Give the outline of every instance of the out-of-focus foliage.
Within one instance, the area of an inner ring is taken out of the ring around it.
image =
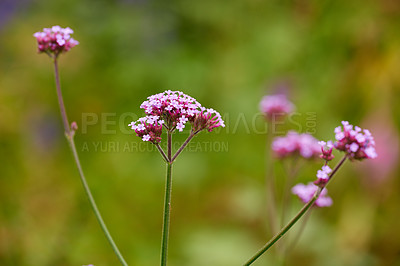
[[[222,113],[228,127],[212,133],[201,133],[175,163],[173,171],[173,200],[170,242],[170,265],[240,265],[268,240],[265,187],[265,124],[258,110],[258,103],[264,94],[271,93],[283,83],[289,99],[296,104],[298,113],[272,133],[279,135],[290,129],[312,133],[319,139],[328,140],[334,138],[333,129],[343,120],[369,128],[378,140],[377,151],[380,156],[375,162],[346,163],[329,187],[334,206],[313,211],[300,241],[285,257],[288,265],[400,265],[400,230],[398,226],[400,197],[398,157],[400,117],[400,2],[392,0],[316,1],[264,1],[258,0],[236,1],[206,0],[202,1],[98,0],[20,1],[4,0],[0,5],[0,265],[117,265],[118,262],[95,220],[80,184],[77,171],[63,134],[56,98],[51,61],[46,55],[37,55],[33,33],[51,25],[68,26],[75,30],[74,37],[81,43],[60,58],[61,81],[69,118],[79,124],[76,140],[84,170],[106,223],[130,265],[157,265],[159,260],[164,182],[164,163],[155,148],[142,142],[126,126],[143,114],[138,105],[148,96],[167,89],[179,89],[194,97],[205,106],[212,107]],[[321,165],[320,161],[303,163],[299,175],[299,182],[312,181]],[[278,248],[263,256],[255,265],[275,264],[281,254]],[[282,179],[290,162],[274,164],[277,178]],[[185,133],[174,135],[176,142],[184,141]],[[302,206],[293,197],[292,212]]]

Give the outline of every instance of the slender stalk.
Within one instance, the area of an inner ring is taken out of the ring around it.
[[[89,201],[95,215],[105,235],[122,265],[127,266],[127,264],[115,243],[104,222],[96,204],[89,187],[83,172],[82,168],[76,148],[74,140],[74,131],[71,131],[68,120],[64,103],[61,90],[57,59],[55,56],[54,60],[54,64],[55,76],[57,92],[58,100],[66,137],[72,152],[76,165],[78,169],[81,181]]]
[[[126,266],[128,265],[120,252],[106,226],[94,199],[91,193],[91,192],[84,175],[76,149],[76,148],[73,137],[72,139],[71,137],[69,142],[71,149],[73,153],[76,164],[77,165],[80,176],[81,181],[87,196],[89,200],[96,217],[101,227],[109,242],[122,265]]]
[[[172,152],[172,133],[169,129],[167,132],[167,148],[168,146],[167,155],[167,167],[166,172],[165,195],[164,201],[163,224],[162,232],[161,255],[161,261],[160,265],[163,266],[167,265],[168,247],[169,233],[170,217],[171,203],[172,181],[172,162],[171,158]]]
[[[166,177],[165,194],[164,204],[163,225],[162,234],[161,255],[161,264],[159,265],[163,266],[167,265],[168,247],[169,232],[170,218],[171,202],[172,180],[172,163],[167,163]]]
[[[256,260],[272,246],[284,235],[288,232],[291,227],[306,213],[315,202],[318,198],[324,188],[319,187],[310,201],[305,205],[302,208],[289,222],[283,229],[270,240],[252,257],[243,265],[246,266],[250,265]],[[347,156],[345,155],[330,174],[328,182],[331,180],[334,175],[344,162],[347,158]]]
[[[171,162],[172,162],[171,158],[172,150],[172,131],[171,133],[168,129],[167,134],[167,147],[168,161]]]
[[[187,139],[186,140],[174,155],[172,158],[171,162],[174,162],[175,160],[178,156],[184,149],[190,141],[199,131],[195,132],[191,132]]]
[[[303,233],[309,219],[312,213],[312,209],[306,213],[304,217],[302,222],[301,223],[299,230],[289,247],[285,250],[285,256],[289,256],[289,254],[294,248],[300,239]]]
[[[58,100],[61,114],[65,132],[66,135],[70,135],[71,130],[70,129],[70,124],[69,124],[63,99],[60,83],[60,77],[58,69],[58,64],[56,56],[53,61],[54,63],[55,79],[56,83],[57,95]]]
[[[170,162],[169,161],[169,160],[166,155],[164,151],[158,143],[155,144],[155,145],[159,151],[163,158],[166,163]]]

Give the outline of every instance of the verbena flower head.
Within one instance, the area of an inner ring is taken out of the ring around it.
[[[305,158],[310,158],[317,157],[320,153],[320,147],[317,140],[311,135],[306,133],[300,134],[294,131],[289,131],[287,135],[283,137],[276,137],[272,144],[272,149],[278,158],[283,158],[296,155],[299,155]]]
[[[320,186],[325,186],[325,185],[329,180],[329,175],[332,171],[332,170],[328,165],[324,165],[323,167],[322,165],[322,169],[317,171],[317,179],[314,183],[315,185]]]
[[[332,151],[334,146],[332,142],[333,141],[324,142],[326,141],[319,141],[318,143],[321,147],[321,151],[320,158],[324,159],[325,161],[329,161],[333,159],[334,157],[334,155],[332,155]]]
[[[298,184],[293,187],[292,189],[292,193],[298,196],[301,201],[305,203],[308,203],[313,197],[318,188],[318,186],[317,186],[311,182],[306,185],[302,184]],[[327,192],[328,192],[326,188],[324,188],[318,198],[315,202],[315,205],[319,207],[328,207],[332,205],[333,203],[332,199],[328,196],[327,197]]]
[[[279,117],[284,116],[294,111],[295,108],[293,104],[288,100],[284,94],[278,94],[276,95],[267,95],[263,97],[260,103],[260,111],[269,119],[273,118],[274,117]]]
[[[375,150],[375,143],[374,139],[369,130],[366,129],[362,130],[359,126],[354,127],[346,121],[342,121],[342,126],[335,128],[335,137],[337,141],[334,143],[334,147],[339,150],[347,153],[350,159],[355,159],[360,160],[368,158],[372,159],[377,157],[377,154]]]
[[[162,93],[156,94],[151,96],[141,104],[140,108],[144,109],[147,116],[143,117],[129,125],[143,141],[149,141],[155,143],[161,142],[162,127],[171,132],[175,130],[182,131],[188,122],[192,125],[192,129],[193,133],[197,133],[202,130],[206,129],[210,132],[217,127],[225,127],[224,122],[218,112],[212,109],[208,109],[203,106],[193,98],[179,91],[173,91],[169,90]]]
[[[80,43],[69,36],[73,33],[73,30],[68,27],[66,28],[62,28],[59,26],[54,26],[50,28],[44,28],[42,32],[36,32],[33,36],[37,39],[38,47],[38,52],[40,53],[44,52],[55,57],[57,57],[60,53],[68,51],[73,47]]]

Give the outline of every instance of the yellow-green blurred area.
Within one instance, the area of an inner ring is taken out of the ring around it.
[[[293,248],[285,252],[301,227],[301,221],[278,247],[263,255],[254,265],[279,265],[280,257],[285,257],[286,265],[362,266],[400,265],[400,186],[399,177],[400,79],[400,2],[395,0],[326,0],[246,0],[163,1],[159,0],[0,0],[0,265],[119,265],[118,261],[102,232],[89,205],[64,134],[58,107],[51,58],[38,52],[33,33],[54,25],[69,26],[76,32],[71,36],[81,43],[60,57],[61,82],[69,120],[77,122],[79,128],[75,137],[83,168],[92,191],[110,231],[129,264],[143,266],[159,264],[165,172],[165,164],[155,148],[141,141],[127,125],[145,113],[138,107],[148,96],[168,89],[179,90],[195,98],[204,106],[214,108],[222,114],[227,126],[212,133],[202,132],[174,163],[169,258],[169,265],[209,266],[242,265],[271,237],[268,227],[265,159],[268,128],[257,106],[262,96],[282,89],[297,107],[296,114],[277,127],[273,135],[282,135],[289,129],[312,133],[317,139],[328,140],[334,138],[333,130],[344,120],[371,130],[376,139],[379,158],[360,162],[347,162],[329,185],[329,193],[335,202],[332,207],[313,210],[299,241]],[[302,160],[297,182],[311,182],[324,162],[317,160],[310,162]],[[286,174],[292,161],[274,162],[278,201],[280,202]],[[291,214],[303,205],[292,195]],[[174,133],[174,140],[182,144],[188,133]],[[335,153],[334,164],[342,154]]]

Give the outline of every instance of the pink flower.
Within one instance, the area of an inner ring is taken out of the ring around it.
[[[307,203],[312,199],[314,195],[318,188],[319,187],[315,185],[311,182],[306,185],[302,184],[298,184],[293,187],[292,189],[292,193],[298,196],[302,202]],[[315,205],[319,207],[328,207],[332,205],[333,203],[332,199],[328,196],[327,197],[327,192],[328,192],[326,188],[324,188],[318,198],[315,202]]]
[[[320,158],[325,159],[323,160],[329,161],[333,159],[334,157],[334,155],[332,155],[332,151],[334,146],[332,142],[333,141],[323,142],[325,141],[320,141],[317,143],[321,146],[321,150],[322,154],[321,153]]]
[[[284,116],[292,112],[295,108],[293,104],[288,100],[284,94],[278,94],[276,95],[267,95],[263,97],[260,103],[260,111],[265,114],[265,116],[269,119],[277,117]]]
[[[320,147],[317,140],[311,135],[306,133],[302,134],[298,134],[297,132],[293,131],[289,131],[285,137],[276,137],[273,141],[272,145],[272,149],[277,157],[282,158],[295,155],[299,155],[305,158],[310,158],[318,156],[320,153]]]
[[[317,179],[314,183],[315,185],[320,186],[325,186],[325,185],[329,180],[329,175],[332,171],[332,170],[328,165],[324,165],[321,170],[318,170],[317,173]]]
[[[179,131],[183,131],[187,122],[191,123],[193,132],[196,133],[204,129],[211,131],[217,127],[225,127],[224,122],[218,112],[212,109],[207,109],[203,107],[193,98],[179,91],[173,91],[170,90],[151,96],[141,104],[140,108],[144,109],[147,116],[141,118],[137,121],[130,124],[129,125],[143,141],[150,141],[154,143],[161,141],[162,128],[164,127],[171,132],[177,129]]]
[[[353,125],[346,121],[342,121],[343,128],[339,126],[335,130],[335,137],[337,141],[334,143],[334,147],[339,150],[347,153],[350,159],[354,159],[361,160],[367,158],[373,159],[377,157],[377,154],[375,150],[375,142],[373,137],[367,128],[363,130],[357,126],[353,129]]]
[[[50,55],[53,54],[56,58],[60,53],[68,51],[73,47],[80,43],[69,36],[73,33],[73,30],[68,27],[66,28],[62,28],[59,26],[54,26],[51,28],[44,28],[42,32],[36,32],[33,36],[37,39],[38,47],[38,52],[40,53],[44,52]]]

